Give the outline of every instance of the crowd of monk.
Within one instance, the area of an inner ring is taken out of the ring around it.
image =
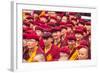
[[[23,25],[22,23],[23,33],[23,62],[38,62],[55,61],[59,61],[76,60],[86,60],[91,59],[91,25],[91,20],[84,19],[82,18],[80,13],[78,12],[68,12],[50,11],[41,11],[23,10],[22,13],[22,19]]]

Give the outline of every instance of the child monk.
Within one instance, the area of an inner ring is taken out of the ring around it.
[[[80,45],[82,46],[79,46],[78,51],[79,55],[78,53],[78,60],[84,60],[88,59],[89,55],[89,51],[88,47],[84,46]]]
[[[53,43],[55,45],[59,47],[61,46],[61,28],[57,26],[53,28],[52,31]]]
[[[27,52],[23,54],[23,59],[26,55],[27,54],[29,57],[25,60],[28,62],[33,62],[34,60],[34,58],[36,54],[36,52],[39,47],[38,46],[39,38],[35,32],[32,32],[28,33],[24,33],[23,36],[24,39],[27,39],[27,50],[28,48]]]
[[[45,32],[43,36],[45,47],[44,49],[46,61],[54,61],[58,59],[59,58],[59,54],[57,53],[59,53],[58,49],[59,48],[52,43],[53,41],[52,36],[50,32]]]
[[[60,56],[59,61],[64,61],[68,60],[70,53],[70,49],[67,47],[63,47],[65,48],[60,48]]]

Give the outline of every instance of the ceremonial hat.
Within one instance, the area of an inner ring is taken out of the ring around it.
[[[54,19],[57,20],[57,17],[55,16],[50,16],[50,19]]]
[[[72,29],[73,23],[69,21],[66,23],[67,28],[68,27],[71,27]]]
[[[80,43],[80,45],[89,46],[89,42],[86,40],[81,40]]]
[[[75,27],[75,33],[78,33],[83,34],[83,32],[86,32],[86,28],[85,28],[82,26],[79,26]]]
[[[84,48],[88,49],[88,47],[83,45],[79,45],[79,46],[75,48],[78,50],[82,49],[80,48]]]
[[[37,34],[33,32],[34,33],[23,33],[23,38],[26,39],[34,39],[38,41],[39,41],[39,36],[37,36]]]
[[[74,33],[70,33],[67,37],[68,40],[76,40],[76,38]]]
[[[52,29],[51,32],[54,32],[61,31],[61,27],[57,26],[55,27],[50,28]]]
[[[67,47],[63,47],[65,48],[60,48],[60,52],[63,52],[68,54],[69,56],[70,52],[70,49]]]

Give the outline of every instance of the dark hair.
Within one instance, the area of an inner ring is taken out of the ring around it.
[[[52,38],[52,34],[49,32],[44,32],[43,36],[41,36],[45,39]]]

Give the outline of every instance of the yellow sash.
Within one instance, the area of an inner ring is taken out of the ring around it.
[[[48,61],[51,61],[52,59],[52,55],[50,54],[49,53],[46,57],[47,62]],[[46,47],[45,46],[44,52],[47,53],[48,51]],[[50,50],[52,45],[52,43],[50,46]]]
[[[46,53],[48,52],[47,47],[44,48],[44,49],[45,54]],[[52,45],[51,43],[49,48],[51,49]]]
[[[55,41],[56,42],[58,43],[55,43],[54,42],[55,46],[56,44],[59,49],[61,45],[61,41],[57,41],[59,40]]]
[[[52,55],[50,54],[49,53],[46,57],[47,61],[52,61]]]
[[[69,60],[76,60],[78,55],[78,50],[75,50],[75,51],[72,55]]]
[[[58,48],[60,48],[61,44],[60,42],[58,45]]]
[[[32,62],[36,54],[36,52],[38,48],[37,45],[34,49],[34,51],[28,60],[28,62]]]
[[[44,52],[47,53],[47,49],[45,47]]]

